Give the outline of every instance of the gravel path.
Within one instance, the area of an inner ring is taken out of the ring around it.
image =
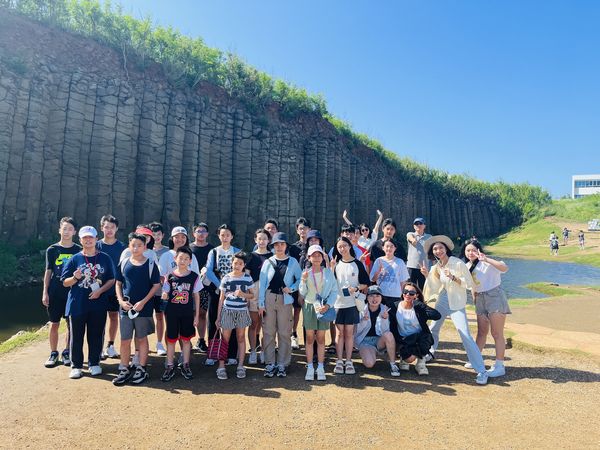
[[[66,366],[47,370],[42,364],[47,356],[47,343],[38,343],[1,357],[0,374],[0,448],[48,448],[61,446],[95,448],[160,448],[164,447],[257,448],[293,447],[308,448],[341,446],[356,448],[386,448],[404,446],[435,448],[599,448],[600,431],[597,425],[597,409],[600,404],[600,366],[592,361],[563,354],[541,354],[509,349],[508,374],[483,387],[475,385],[473,372],[464,368],[465,356],[451,325],[445,327],[438,359],[430,365],[430,377],[419,377],[412,371],[392,380],[385,363],[380,362],[369,372],[358,363],[356,376],[333,376],[330,363],[327,383],[305,382],[303,366],[296,363],[286,379],[264,379],[261,370],[249,368],[247,380],[216,381],[213,369],[201,365],[202,357],[197,356],[192,363],[195,379],[188,382],[179,376],[166,385],[159,380],[163,359],[151,356],[151,380],[143,386],[114,387],[110,381],[117,368],[117,362],[111,360],[104,364],[105,374],[98,378],[69,379]],[[485,354],[490,360],[493,349],[487,347]]]

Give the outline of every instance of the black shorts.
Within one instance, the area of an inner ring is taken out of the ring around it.
[[[166,338],[167,342],[174,343],[180,339],[189,341],[195,336],[196,332],[193,324],[194,320],[194,313],[188,310],[180,311],[170,308],[172,309],[165,312],[166,324]]]
[[[161,306],[162,300],[160,296],[154,296],[153,299],[153,308],[155,313],[161,313],[163,312],[161,308]]]
[[[291,293],[293,300],[293,307],[296,309],[301,309],[302,307],[299,302],[299,292],[297,291]]]
[[[360,319],[358,309],[354,306],[349,307],[337,309],[336,317],[335,322],[336,325],[354,325],[359,323]]]
[[[200,306],[201,310],[207,311],[208,309],[211,293],[207,288],[208,287],[204,287],[199,293],[200,301]]]
[[[67,298],[65,297],[54,297],[50,296],[49,300],[49,304],[47,308],[48,317],[50,322],[55,323],[59,323],[62,317],[66,319],[65,310],[66,310]]]
[[[110,312],[118,312],[120,309],[116,294],[107,294],[106,298],[107,300],[107,311]]]

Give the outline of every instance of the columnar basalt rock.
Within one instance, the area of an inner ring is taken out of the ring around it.
[[[292,232],[296,216],[307,216],[331,244],[342,222],[341,213],[346,208],[354,220],[374,223],[376,208],[397,220],[400,233],[410,229],[414,216],[428,217],[430,231],[454,236],[472,234],[491,236],[518,222],[488,199],[471,198],[401,173],[369,148],[352,145],[321,117],[306,115],[292,119],[280,119],[275,106],[265,113],[251,114],[242,104],[215,87],[201,83],[196,89],[176,87],[169,83],[156,65],[142,71],[131,65],[125,73],[121,54],[90,40],[51,29],[0,10],[0,205],[2,212],[0,231],[4,239],[25,240],[32,237],[53,235],[59,217],[72,214],[79,223],[97,224],[100,216],[110,211],[119,218],[125,231],[140,223],[158,219],[168,227],[206,221],[213,231],[220,223],[229,222],[237,232],[236,244],[250,247],[254,230],[268,217],[279,218],[283,230]]]

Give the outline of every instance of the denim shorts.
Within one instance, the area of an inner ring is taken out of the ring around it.
[[[359,348],[362,347],[368,346],[374,348],[378,351],[382,349],[378,347],[378,343],[381,338],[380,336],[365,336],[365,337],[361,343],[360,342]],[[385,349],[385,346],[382,348]]]
[[[484,292],[477,293],[475,307],[476,305],[476,314],[488,316],[494,313],[511,314],[511,311],[509,307],[507,298],[505,293],[501,287],[499,286]]]

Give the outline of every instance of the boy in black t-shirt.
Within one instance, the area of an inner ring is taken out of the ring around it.
[[[49,339],[51,354],[45,363],[45,367],[53,367],[57,364],[59,356],[58,347],[58,332],[61,318],[65,318],[67,329],[64,349],[61,356],[63,364],[69,366],[71,363],[69,349],[70,333],[69,322],[66,318],[65,311],[69,289],[64,287],[60,279],[64,265],[73,255],[81,251],[81,247],[73,242],[73,237],[76,232],[76,223],[72,217],[64,217],[60,220],[59,227],[60,240],[46,249],[46,259],[42,303],[47,309],[50,324]]]
[[[202,288],[199,275],[188,268],[192,260],[192,253],[189,247],[183,246],[176,251],[175,261],[177,266],[172,273],[167,276],[163,288],[162,299],[168,301],[165,311],[166,323],[167,357],[167,366],[161,380],[166,382],[171,380],[175,374],[174,363],[175,343],[180,339],[183,353],[183,365],[181,369],[182,376],[187,379],[194,378],[190,366],[191,340],[195,335],[195,329],[198,325],[199,319],[200,302],[198,293]]]

